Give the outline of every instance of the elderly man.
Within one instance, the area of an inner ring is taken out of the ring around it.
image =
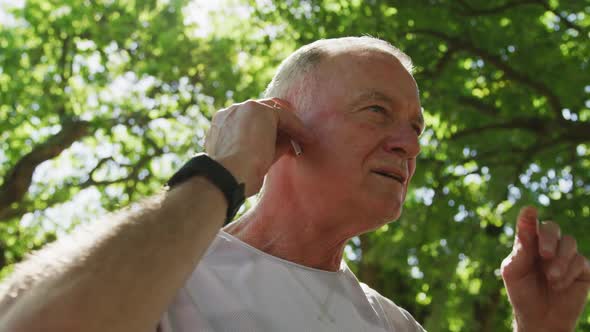
[[[319,40],[298,50],[285,60],[267,90],[267,99],[236,104],[216,114],[207,138],[206,155],[197,155],[169,180],[171,190],[132,211],[115,216],[118,222],[91,235],[82,232],[76,248],[69,248],[64,243],[51,246],[20,266],[7,284],[0,305],[0,331],[286,331],[423,331],[410,314],[356,279],[341,258],[345,244],[352,237],[377,228],[399,217],[420,149],[418,138],[424,127],[417,87],[412,75],[410,58],[384,41],[368,37]],[[502,265],[502,273],[513,308],[517,331],[572,331],[584,306],[590,284],[590,269],[587,259],[577,252],[575,239],[561,235],[555,222],[538,223],[535,208],[524,208],[518,218],[514,249]],[[265,179],[259,203],[240,219],[219,230],[225,220],[230,220],[245,197],[259,192]]]

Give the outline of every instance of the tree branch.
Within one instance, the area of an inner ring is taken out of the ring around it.
[[[32,181],[32,176],[37,166],[43,162],[57,156],[74,142],[88,134],[89,123],[85,121],[69,121],[62,124],[62,130],[57,134],[49,138],[45,142],[34,147],[32,151],[20,159],[12,169],[8,171],[3,183],[0,187],[0,215],[14,203],[19,202],[25,195]]]
[[[425,70],[419,74],[424,79],[435,78],[439,76],[450,62],[456,50],[450,47],[439,59],[434,66],[432,70]]]
[[[131,170],[127,176],[121,178],[109,180],[94,180],[94,173],[108,161],[112,161],[116,162],[112,156],[107,157],[100,159],[92,170],[88,174],[88,179],[87,179],[74,186],[76,186],[82,189],[92,186],[103,186],[125,182],[131,180],[139,180],[138,177],[139,171],[150,161],[154,158],[164,153],[163,149],[156,144],[151,138],[145,136],[143,137],[148,145],[154,148],[154,153],[144,155],[134,164],[126,164],[116,163],[122,167],[131,168]]]
[[[566,16],[557,11],[556,9],[552,8],[548,1],[540,0],[535,0],[507,1],[505,4],[489,8],[474,8],[466,0],[456,0],[463,7],[459,11],[460,15],[465,16],[477,16],[496,15],[501,14],[508,10],[521,6],[530,5],[539,6],[543,8],[543,9],[552,13],[556,16],[560,18],[560,20],[566,27],[576,31],[584,36],[588,33],[583,27],[569,21]]]
[[[485,61],[490,63],[499,69],[503,71],[506,76],[512,80],[519,82],[529,87],[546,98],[550,107],[556,118],[560,121],[562,120],[561,110],[564,108],[559,98],[545,83],[535,80],[523,73],[518,72],[517,70],[511,67],[498,56],[476,46],[469,41],[447,35],[438,31],[423,29],[418,29],[409,31],[411,33],[427,35],[444,40],[450,44],[453,48],[461,49],[478,56]]]
[[[464,0],[456,0],[463,8],[460,12],[462,16],[475,16],[494,15],[499,14],[507,10],[515,8],[520,6],[527,5],[537,5],[539,4],[537,0],[511,1],[507,1],[505,4],[494,7],[488,8],[474,8]]]
[[[537,134],[542,135],[547,132],[548,128],[545,122],[537,118],[530,118],[523,117],[519,118],[515,118],[511,119],[507,122],[495,123],[484,125],[485,126],[467,128],[452,135],[450,139],[454,140],[477,133],[478,134],[485,131],[492,130],[502,129],[506,130],[521,129],[531,131]]]
[[[65,181],[63,185],[69,187],[75,187],[80,190],[92,187],[103,187],[114,184],[120,183],[124,183],[128,181],[138,181],[139,172],[149,162],[155,157],[162,155],[164,153],[162,148],[154,146],[155,153],[142,156],[136,164],[119,164],[120,166],[133,168],[128,176],[116,179],[108,180],[102,180],[98,181],[93,179],[93,174],[105,163],[110,160],[114,160],[113,156],[100,159],[89,173],[88,178],[84,181],[80,181],[76,179],[70,179]],[[14,218],[36,210],[32,201],[23,198],[23,200],[16,202],[5,208],[0,210],[0,221]],[[43,202],[48,207],[69,201],[71,197],[55,195]],[[148,140],[147,144],[153,146],[154,142]]]
[[[99,160],[95,166],[88,174],[88,179],[78,184],[79,188],[84,188],[95,185],[107,185],[119,182],[121,181],[119,180],[95,181],[93,177],[94,177],[94,173],[103,165],[107,162],[110,161],[114,161],[114,157],[110,156],[109,157],[103,158]]]
[[[537,1],[545,10],[550,12],[554,14],[556,16],[560,18],[560,22],[562,22],[566,27],[576,31],[581,35],[583,36],[587,36],[588,32],[582,27],[574,23],[569,21],[567,18],[567,16],[563,15],[555,9],[551,7],[548,1],[539,0],[541,1]]]
[[[456,98],[458,103],[468,107],[477,111],[482,114],[492,117],[497,117],[500,113],[498,109],[494,106],[490,104],[486,103],[482,100],[477,98],[466,96],[460,96]]]

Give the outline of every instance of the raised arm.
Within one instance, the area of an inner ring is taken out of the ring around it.
[[[140,206],[114,215],[99,224],[100,230],[78,232],[72,239],[58,241],[18,266],[14,274],[0,288],[0,331],[144,331],[153,329],[178,289],[182,286],[212,241],[226,217],[227,203],[223,194],[214,184],[201,177],[193,177],[165,193],[143,202]],[[217,113],[207,139],[206,149],[210,157],[222,164],[240,182],[245,183],[247,196],[259,191],[263,177],[276,158],[288,150],[283,142],[277,143],[277,133],[281,131],[301,142],[309,142],[309,135],[304,132],[303,126],[286,104],[280,109],[272,107],[274,101],[264,100],[238,104]]]

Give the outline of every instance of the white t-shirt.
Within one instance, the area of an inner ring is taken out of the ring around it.
[[[359,282],[343,260],[339,271],[331,272],[310,268],[284,260],[261,251],[220,230],[216,238],[187,282],[179,291],[163,316],[160,325],[161,332],[213,331],[217,332],[234,331],[298,331],[409,331],[424,331],[409,313],[364,284]]]

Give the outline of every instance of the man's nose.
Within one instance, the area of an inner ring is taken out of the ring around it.
[[[409,124],[390,129],[389,134],[385,143],[384,147],[387,152],[394,153],[400,155],[401,157],[409,159],[414,158],[420,153],[420,146],[418,134],[414,128]]]

